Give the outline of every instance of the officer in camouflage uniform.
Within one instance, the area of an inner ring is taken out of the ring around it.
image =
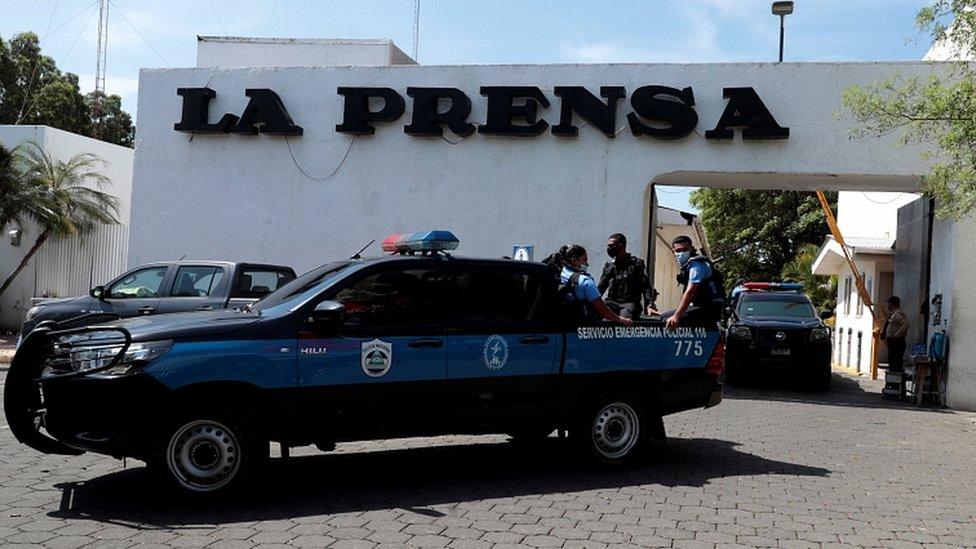
[[[609,308],[624,318],[637,318],[643,312],[649,315],[657,314],[655,302],[658,292],[651,287],[644,261],[628,253],[626,249],[627,238],[621,233],[615,233],[609,237],[607,245],[607,254],[613,259],[605,265],[598,287],[600,293],[607,296],[605,301]]]

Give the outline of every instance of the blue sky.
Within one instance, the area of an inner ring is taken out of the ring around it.
[[[778,46],[778,18],[770,14],[769,0],[534,1],[422,0],[418,59],[423,64],[653,62],[702,62],[775,60]],[[113,0],[110,7],[106,91],[122,95],[124,109],[135,114],[139,68],[195,66],[197,35],[221,35],[311,38],[391,38],[409,55],[413,45],[414,0],[313,1],[309,0]],[[931,42],[913,28],[914,15],[926,0],[796,0],[796,12],[787,18],[786,61],[904,60],[921,59]],[[54,58],[62,69],[79,74],[84,91],[93,88],[97,37],[97,0],[0,0],[0,35],[5,39],[29,29],[43,38],[43,51]],[[687,209],[687,191],[661,193],[661,203]]]

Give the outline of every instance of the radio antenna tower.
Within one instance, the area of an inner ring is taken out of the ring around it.
[[[95,102],[92,108],[93,125],[92,130],[92,137],[100,139],[101,125],[101,118],[103,114],[103,103],[105,95],[106,61],[107,57],[108,35],[109,0],[99,0],[98,43],[94,94]]]
[[[413,47],[412,56],[414,61],[418,61],[419,33],[419,26],[420,14],[421,0],[415,0],[414,22],[413,29]]]

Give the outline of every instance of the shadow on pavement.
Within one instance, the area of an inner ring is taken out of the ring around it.
[[[831,390],[824,392],[815,392],[805,388],[803,384],[787,377],[774,375],[753,376],[733,385],[727,385],[723,393],[725,399],[782,401],[835,406],[892,409],[926,412],[953,413],[949,409],[933,407],[917,407],[906,401],[882,399],[879,386],[878,390],[868,390],[855,378],[834,372],[832,376]]]
[[[734,442],[711,439],[675,439],[654,446],[654,454],[642,467],[619,471],[592,470],[567,457],[573,455],[568,441],[552,438],[528,448],[506,443],[493,443],[430,447],[351,454],[326,454],[273,460],[265,476],[242,494],[216,502],[163,496],[145,468],[130,469],[82,482],[56,485],[63,492],[61,508],[48,514],[53,517],[87,519],[139,528],[193,528],[207,525],[398,508],[414,513],[436,516],[445,514],[428,506],[527,495],[607,489],[645,485],[700,487],[717,478],[742,475],[777,475],[828,476],[829,470],[777,461],[738,451]]]

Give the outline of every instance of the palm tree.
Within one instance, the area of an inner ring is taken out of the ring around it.
[[[790,280],[803,283],[805,291],[818,310],[833,310],[836,305],[836,289],[837,280],[835,276],[826,277],[813,274],[812,267],[818,256],[820,248],[814,244],[805,244],[799,248],[793,260],[784,266],[781,275],[784,280]]]
[[[36,143],[30,142],[14,150],[12,165],[13,179],[17,181],[10,186],[18,192],[16,198],[8,199],[5,195],[0,206],[0,221],[8,222],[28,218],[39,226],[41,232],[19,264],[0,286],[0,296],[7,289],[17,275],[23,270],[40,247],[51,237],[58,238],[88,235],[100,224],[118,224],[118,198],[100,190],[112,182],[98,170],[105,162],[92,153],[79,153],[65,162],[53,158],[42,150]]]

